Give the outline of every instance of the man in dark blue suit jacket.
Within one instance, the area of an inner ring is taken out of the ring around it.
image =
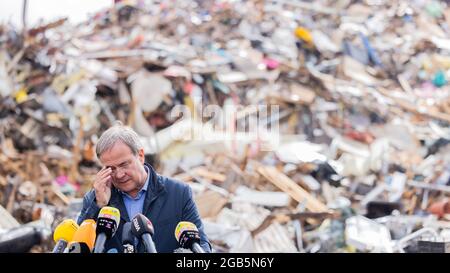
[[[207,252],[211,252],[211,246],[205,233],[202,222],[192,196],[192,191],[188,185],[160,175],[148,164],[144,162],[144,151],[137,134],[130,128],[119,124],[110,128],[101,135],[96,147],[96,153],[104,167],[97,173],[92,190],[85,195],[81,212],[77,222],[79,224],[86,219],[96,219],[100,210],[103,206],[110,206],[119,209],[121,216],[120,224],[114,237],[107,241],[105,250],[115,249],[119,252],[124,252],[121,241],[123,224],[130,221],[138,213],[144,214],[152,223],[154,227],[153,239],[157,252],[171,252],[180,247],[174,235],[177,224],[181,221],[193,222],[198,228],[201,240],[200,245]],[[144,247],[140,242],[137,246],[138,251],[143,253]]]

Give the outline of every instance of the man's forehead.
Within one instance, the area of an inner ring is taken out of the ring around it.
[[[112,165],[119,164],[133,157],[132,149],[122,142],[117,142],[109,149],[104,151],[100,156],[100,162],[104,165]]]

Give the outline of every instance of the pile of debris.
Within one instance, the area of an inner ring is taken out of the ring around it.
[[[330,1],[254,1],[151,1],[145,4],[118,3],[109,10],[98,12],[87,22],[73,27],[64,18],[20,33],[7,24],[0,27],[0,214],[0,238],[18,229],[32,227],[40,244],[35,251],[49,251],[48,231],[63,218],[75,218],[80,208],[80,198],[91,187],[94,175],[100,168],[94,149],[98,136],[117,120],[134,128],[141,136],[147,153],[146,158],[160,173],[188,183],[192,187],[207,232],[216,252],[449,252],[450,232],[450,95],[450,7],[443,1]],[[256,119],[257,130],[249,129]]]

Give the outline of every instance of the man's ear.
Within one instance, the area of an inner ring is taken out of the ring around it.
[[[138,155],[139,159],[142,164],[145,162],[145,153],[143,148],[141,148],[140,150],[139,148]]]

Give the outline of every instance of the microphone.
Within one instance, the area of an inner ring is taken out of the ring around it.
[[[110,249],[106,252],[109,253],[118,253],[117,249],[115,248],[111,248],[113,249]]]
[[[96,237],[96,232],[95,234],[96,226],[95,220],[91,219],[85,219],[82,223],[74,235],[72,241],[69,245],[68,249],[68,253],[91,253],[93,249]]]
[[[197,228],[195,224],[185,221],[181,221],[183,222],[179,222],[175,230],[175,235],[176,239],[179,243],[182,248],[189,249],[193,251],[191,252],[198,253],[206,253],[200,245],[200,236]]]
[[[141,214],[138,214],[133,218],[132,223],[131,230],[134,235],[142,240],[145,246],[147,254],[148,253],[157,253],[154,243],[152,239],[152,235],[154,234],[154,229],[152,224],[148,218]]]
[[[83,242],[74,242],[70,244],[68,249],[68,253],[91,253],[91,250],[87,244]]]
[[[114,236],[118,226],[120,222],[120,214],[119,210],[113,207],[108,207],[106,206],[101,209],[98,216],[97,220],[97,224],[96,231],[97,238],[94,249],[94,253],[103,253],[106,241],[107,240]]]
[[[58,225],[55,229],[53,236],[53,238],[56,244],[52,252],[53,253],[63,253],[68,244],[68,242],[72,241],[73,238],[75,233],[79,228],[78,224],[73,220],[71,219],[66,219]]]
[[[124,249],[124,253],[135,253],[135,247],[134,240],[135,242],[135,237],[132,232],[132,227],[131,222],[128,222],[123,225],[122,236],[122,244]]]

